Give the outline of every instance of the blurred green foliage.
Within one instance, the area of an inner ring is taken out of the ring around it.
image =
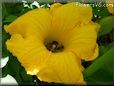
[[[100,24],[101,26],[101,28],[98,34],[98,39],[100,55],[99,56],[95,61],[91,62],[91,65],[90,65],[85,69],[84,74],[85,80],[86,80],[88,84],[101,84],[106,83],[104,84],[111,83],[109,84],[114,83],[113,76],[113,62],[114,58],[113,54],[114,50],[114,36],[112,32],[113,32],[114,24],[113,25],[114,20],[114,16],[108,12],[108,11],[106,7],[93,7],[93,18],[92,20]],[[4,3],[2,4],[3,8],[3,15],[2,22],[3,20],[2,39],[2,45],[3,58],[7,56],[11,57],[10,58],[7,64],[2,70],[3,77],[7,75],[8,74],[12,75],[17,81],[20,85],[21,84],[27,83],[34,84],[41,82],[35,77],[37,76],[32,76],[27,74],[25,70],[21,65],[19,61],[18,61],[16,57],[15,57],[6,49],[6,45],[5,44],[6,40],[10,38],[10,35],[4,31],[4,25],[6,25],[10,23],[23,14],[32,9],[27,8],[24,8],[24,7],[22,3]],[[36,82],[33,81],[36,80]]]
[[[114,29],[114,16],[109,16],[107,17],[106,17],[101,20],[100,21],[99,23],[101,26],[98,36],[99,37],[103,35],[105,35],[111,32],[112,30],[113,27]]]

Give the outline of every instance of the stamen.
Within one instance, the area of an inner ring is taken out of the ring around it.
[[[51,42],[46,42],[45,45],[48,50],[54,52],[52,53],[59,52],[63,51],[64,47],[64,46],[56,41],[49,41]]]

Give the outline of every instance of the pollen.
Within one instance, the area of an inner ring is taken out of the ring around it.
[[[49,41],[51,42],[46,42],[45,45],[48,50],[54,53],[58,52],[62,52],[64,50],[64,46],[56,41]]]

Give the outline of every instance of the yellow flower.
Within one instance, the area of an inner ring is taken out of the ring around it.
[[[82,75],[83,68],[81,64],[81,59],[88,61],[95,59],[98,55],[98,46],[96,42],[97,38],[97,34],[99,27],[99,25],[91,21],[92,17],[92,9],[90,6],[86,7],[80,6],[81,5],[76,5],[76,2],[72,2],[64,5],[57,3],[53,4],[50,8],[41,8],[30,11],[20,17],[8,26],[5,26],[5,30],[11,35],[11,39],[7,40],[6,45],[7,45],[7,49],[15,56],[16,56],[21,63],[25,68],[28,74],[37,75],[37,77],[41,80],[49,82],[65,83],[70,84],[82,83],[84,82],[83,73]]]
[[[110,13],[113,14],[114,14],[114,1],[112,0],[106,0],[107,4],[107,8]]]

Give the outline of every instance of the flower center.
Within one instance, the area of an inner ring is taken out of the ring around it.
[[[50,42],[46,42],[44,43],[47,49],[52,52],[55,53],[55,52],[59,52],[63,51],[64,47],[64,46],[56,41],[48,41]]]

